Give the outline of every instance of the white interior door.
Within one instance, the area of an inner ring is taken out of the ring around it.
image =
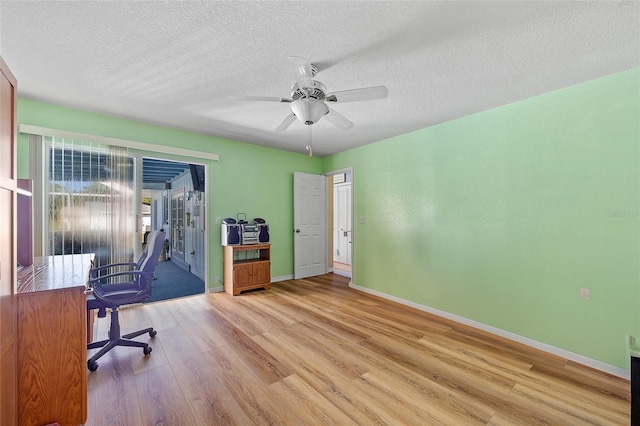
[[[334,255],[333,260],[344,264],[351,265],[351,245],[352,227],[351,223],[352,219],[351,208],[351,183],[338,184],[334,186]]]
[[[325,274],[327,270],[326,251],[326,180],[324,176],[295,172],[294,177],[294,278],[296,279]]]

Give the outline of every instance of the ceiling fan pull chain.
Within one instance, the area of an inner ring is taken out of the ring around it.
[[[310,125],[308,125],[308,143],[307,148],[309,152],[309,157],[311,157],[313,156],[312,145],[312,126]]]

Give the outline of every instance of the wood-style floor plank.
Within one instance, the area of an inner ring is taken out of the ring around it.
[[[87,424],[127,425],[142,424],[142,417],[136,385],[136,380],[129,352],[126,347],[121,351],[112,351],[101,358],[100,363],[102,369],[100,374],[89,373],[88,388],[88,405],[91,411]]]
[[[184,396],[170,365],[163,365],[156,368],[144,371],[135,375],[138,395],[138,399],[142,413],[142,420],[140,424],[149,425],[182,425],[186,426],[197,425],[189,405]]]
[[[190,340],[180,327],[163,331],[164,337],[171,341],[171,345],[166,345],[165,352],[177,381],[180,385],[184,396],[191,408],[192,413],[197,424],[239,424],[240,420],[247,421],[236,414],[242,411],[233,398],[230,397],[224,386],[216,376],[211,368],[207,368],[207,359]]]
[[[159,332],[155,339],[143,334],[137,340],[150,342],[154,351],[146,357],[139,348],[117,348],[101,358],[99,370],[88,373],[89,404],[87,425],[219,425],[308,424],[329,425],[412,424],[429,425],[628,425],[630,420],[630,382],[452,321],[348,288],[348,279],[332,274],[324,276],[273,283],[271,290],[255,290],[234,297],[224,293],[207,294],[121,309],[122,333],[152,326]],[[108,319],[98,319],[95,338],[105,338],[108,328]]]
[[[347,426],[356,424],[350,417],[322,395],[322,393],[318,392],[309,384],[298,376],[293,375],[269,386],[270,395],[273,399],[278,400],[283,406],[296,407],[295,410],[289,410],[289,414],[295,416],[295,419],[291,419],[287,424],[320,424],[343,425]]]

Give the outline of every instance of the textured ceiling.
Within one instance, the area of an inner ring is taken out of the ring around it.
[[[353,129],[344,132],[323,119],[312,126],[314,155],[323,156],[628,69],[640,66],[640,5],[639,1],[581,2],[382,2],[270,2],[168,2],[58,2],[0,1],[0,52],[18,79],[19,96],[27,98],[303,153],[307,142],[307,126],[295,121],[285,132],[273,132],[289,112],[289,104],[236,101],[228,98],[233,95],[289,97],[295,78],[293,56],[307,58],[321,69],[315,78],[326,85],[329,92],[376,85],[388,86],[388,99],[332,105],[333,109],[356,123]]]

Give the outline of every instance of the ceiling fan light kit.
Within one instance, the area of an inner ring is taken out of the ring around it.
[[[311,98],[305,98],[303,99],[299,99],[293,102],[291,106],[292,113],[295,115],[298,120],[307,125],[311,125],[315,123],[323,116],[330,112],[328,107],[324,102]]]

